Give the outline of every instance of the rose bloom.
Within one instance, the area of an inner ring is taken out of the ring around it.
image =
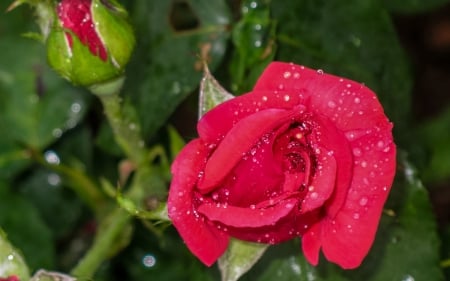
[[[169,192],[168,205],[169,217],[192,253],[207,265],[213,264],[226,250],[230,237],[248,241],[274,244],[301,236],[303,254],[312,265],[318,265],[320,249],[328,260],[348,269],[359,266],[372,245],[383,208],[393,180],[396,164],[396,149],[391,132],[392,127],[374,93],[362,84],[290,63],[273,62],[268,66],[251,92],[222,103],[205,114],[198,123],[197,130],[200,137],[187,144],[177,157],[172,166],[173,178]]]

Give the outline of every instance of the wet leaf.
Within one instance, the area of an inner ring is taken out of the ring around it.
[[[53,267],[55,261],[53,240],[51,232],[42,220],[34,206],[26,200],[17,194],[10,191],[8,186],[0,182],[0,197],[3,201],[0,205],[0,226],[8,235],[8,239],[18,248],[22,251],[31,270],[44,267],[49,268]]]
[[[21,255],[9,242],[5,233],[0,229],[0,278],[5,278],[13,275],[17,276],[21,280],[28,280],[30,275],[29,270],[24,259]]]
[[[151,136],[166,120],[180,102],[198,86],[202,75],[202,60],[206,60],[213,71],[218,66],[224,56],[229,35],[230,11],[224,0],[170,1],[141,1],[134,1],[130,11],[136,29],[138,44],[130,66],[134,73],[128,76],[125,88],[126,95],[131,95],[141,120],[145,136]]]
[[[253,243],[232,239],[229,245],[227,250],[221,257],[218,262],[222,277],[222,281],[236,281],[252,267],[261,257],[269,246],[268,244]]]
[[[29,147],[40,150],[52,143],[68,130],[78,125],[85,113],[88,106],[88,98],[84,93],[70,86],[47,67],[43,47],[37,42],[16,35],[0,41],[0,48],[4,51],[0,52],[0,130],[9,133],[4,135],[0,141],[0,152],[2,156],[0,160],[0,176],[9,176],[20,167],[20,162],[26,162],[27,156],[24,149]],[[6,63],[14,57],[14,64]]]
[[[275,42],[275,22],[271,19],[270,12],[269,1],[265,0],[244,0],[241,5],[241,19],[233,26],[232,35],[232,41],[235,48],[233,54],[230,65],[230,74],[232,81],[231,86],[233,93],[242,93],[251,90],[256,81],[264,69],[274,58],[276,49]]]

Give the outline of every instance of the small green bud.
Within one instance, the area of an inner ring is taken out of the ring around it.
[[[57,7],[57,20],[47,39],[47,52],[49,64],[59,73],[74,84],[90,86],[115,79],[123,75],[124,69],[129,60],[135,44],[135,37],[131,26],[127,20],[127,12],[116,1],[112,2],[105,0],[62,0]]]

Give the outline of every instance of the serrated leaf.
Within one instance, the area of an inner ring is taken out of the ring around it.
[[[221,272],[222,281],[236,281],[252,267],[261,257],[269,246],[268,244],[253,243],[234,239],[232,239],[229,245],[227,250],[220,258],[218,262],[219,268]]]
[[[205,63],[204,68],[204,72],[202,80],[200,85],[199,106],[199,119],[208,111],[218,105],[230,99],[234,98],[234,96],[225,90],[219,83],[212,75],[209,70],[208,66]]]
[[[13,275],[17,276],[21,280],[28,280],[30,276],[29,270],[24,259],[18,251],[11,245],[7,239],[6,235],[0,228],[0,278],[5,278]]]

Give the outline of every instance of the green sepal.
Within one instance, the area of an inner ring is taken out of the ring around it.
[[[97,32],[106,48],[109,56],[109,59],[117,68],[122,69],[127,64],[129,60],[135,45],[135,38],[133,30],[127,19],[127,11],[115,1],[112,4],[112,8],[104,6],[100,0],[94,0],[91,8],[93,20],[96,25]]]

